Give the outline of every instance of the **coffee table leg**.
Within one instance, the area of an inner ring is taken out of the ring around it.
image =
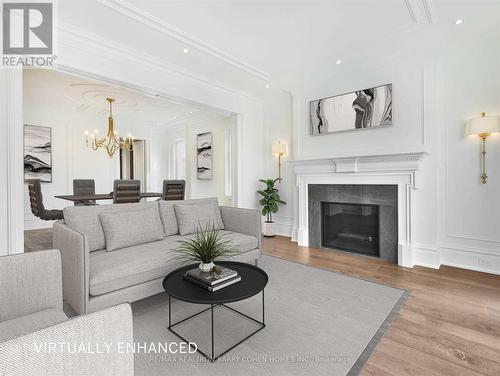
[[[264,300],[264,290],[262,290],[262,325],[265,325],[265,312],[264,307],[265,309]]]
[[[212,303],[211,308],[211,359],[210,359],[213,363],[214,359],[214,306]]]
[[[185,342],[190,342],[175,331],[173,328],[209,310],[211,315],[210,321],[211,325],[211,357],[198,348],[197,351],[204,356],[211,362],[214,362],[221,357],[257,333],[265,327],[265,304],[264,289],[262,292],[262,322],[225,304],[212,304],[207,308],[181,320],[173,324],[171,322],[171,298],[169,295],[169,324],[168,329],[178,337]],[[215,357],[214,340],[214,309],[218,306],[222,306],[260,325],[260,327],[244,338],[220,354]]]

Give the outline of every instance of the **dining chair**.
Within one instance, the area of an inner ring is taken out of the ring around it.
[[[130,203],[140,202],[140,180],[118,180],[114,180],[113,199],[113,204]]]
[[[73,195],[95,195],[95,183],[94,179],[73,179]],[[97,205],[95,200],[83,200],[81,201],[75,201],[74,206],[84,206]]]
[[[28,188],[30,200],[30,205],[32,213],[37,217],[43,220],[56,220],[63,219],[63,211],[58,209],[46,210],[43,204],[43,197],[41,189],[41,180],[39,179],[28,180]]]
[[[184,200],[185,196],[185,180],[164,180],[163,185],[162,200]]]

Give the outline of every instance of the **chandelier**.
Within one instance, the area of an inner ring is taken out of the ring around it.
[[[112,114],[112,103],[116,100],[112,98],[105,98],[109,103],[108,129],[107,134],[104,138],[98,140],[98,130],[94,130],[93,132],[85,131],[86,141],[86,146],[94,150],[98,150],[100,148],[104,148],[107,152],[109,158],[112,158],[114,154],[117,149],[123,149],[133,151],[133,147],[134,137],[129,134],[126,138],[119,137],[116,130],[114,128],[114,120]]]

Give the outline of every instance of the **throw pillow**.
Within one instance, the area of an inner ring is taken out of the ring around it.
[[[149,242],[153,241],[162,240],[164,233],[157,206],[144,209],[130,211],[99,214],[106,241],[106,247],[107,251],[111,251],[130,246]]]

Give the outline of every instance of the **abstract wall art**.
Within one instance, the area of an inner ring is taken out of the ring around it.
[[[321,135],[331,133],[354,130],[387,127],[392,125],[392,84],[370,88],[336,96],[319,99],[310,102],[310,131],[312,135]]]
[[[28,125],[24,124],[24,180],[39,179],[43,182],[52,182],[52,151],[51,128],[48,127]]]
[[[197,178],[201,180],[209,180],[213,178],[213,146],[212,135],[211,131],[206,133],[198,134],[197,137]]]

